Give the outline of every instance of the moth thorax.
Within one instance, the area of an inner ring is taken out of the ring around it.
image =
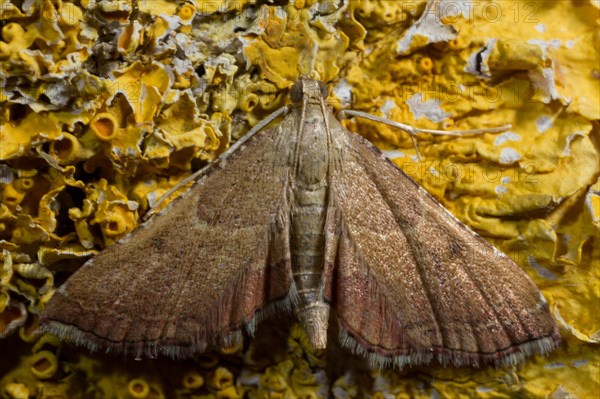
[[[290,91],[290,95],[293,102],[298,103],[304,99],[308,102],[320,102],[322,98],[326,98],[328,95],[328,89],[326,85],[322,82],[318,81],[308,78],[301,78],[293,85]]]

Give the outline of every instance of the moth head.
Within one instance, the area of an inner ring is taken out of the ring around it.
[[[306,97],[309,102],[315,102],[320,103],[321,99],[327,98],[329,94],[328,88],[325,83],[310,78],[300,77],[292,87],[290,93],[291,98],[293,102],[301,102]]]

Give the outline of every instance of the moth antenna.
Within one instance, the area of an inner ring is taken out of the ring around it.
[[[571,104],[572,103],[572,99],[569,99],[566,103],[561,105],[560,107],[550,118],[551,123],[554,124],[556,120],[562,113],[566,111]]]
[[[408,133],[410,136],[416,151],[418,160],[422,159],[421,158],[416,141],[416,136],[418,133],[422,133],[438,135],[457,136],[473,135],[487,133],[499,133],[504,132],[512,128],[512,124],[508,124],[498,127],[463,130],[448,130],[426,129],[419,128],[406,124],[384,118],[360,111],[348,110],[343,110],[337,113],[338,119],[343,119],[349,116],[355,116],[371,120],[389,125],[400,129]]]
[[[300,147],[301,139],[304,123],[306,112],[306,98],[303,94],[302,100],[300,120],[298,126],[295,149],[294,168],[294,176],[297,176],[298,172],[299,165]]]
[[[289,109],[289,106],[284,106],[269,115],[250,130],[226,151],[221,154],[216,160],[205,167],[197,171],[181,181],[161,196],[146,215],[141,219],[145,222],[146,221],[155,214],[160,206],[165,200],[182,187],[206,174],[215,167],[218,163],[227,158],[236,151],[252,137],[281,115],[287,113]]]
[[[57,161],[51,156],[48,153],[44,152],[41,145],[37,145],[35,149],[39,156],[43,159],[52,167],[58,170],[63,173],[65,173],[66,169],[59,165]]]
[[[420,152],[418,148],[417,142],[415,136],[411,135],[408,136],[410,137],[416,152],[417,162],[421,162],[420,161],[422,158]]]
[[[323,116],[323,119],[326,131],[327,136],[328,154],[328,178],[330,183],[332,173],[333,173],[334,162],[335,162],[333,154],[333,145],[330,128],[328,120],[328,116],[327,109],[323,95],[320,98],[320,105]]]

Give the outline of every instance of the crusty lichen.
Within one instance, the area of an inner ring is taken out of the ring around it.
[[[600,89],[597,1],[483,1],[291,0],[287,3],[250,0],[185,0],[20,1],[2,0],[0,7],[0,347],[0,396],[11,398],[42,397],[81,397],[86,391],[105,398],[322,398],[397,397],[591,397],[600,395],[598,380],[600,316],[597,309],[600,249],[599,149]],[[162,360],[137,362],[87,353],[35,333],[39,313],[58,285],[86,259],[140,224],[140,218],[165,192],[195,169],[210,161],[265,116],[287,102],[287,90],[301,73],[332,83],[331,105],[362,110],[426,128],[459,129],[514,124],[509,132],[460,138],[421,136],[419,160],[408,136],[392,127],[360,119],[345,121],[348,127],[368,137],[456,215],[516,260],[541,287],[563,329],[564,345],[547,358],[535,358],[518,367],[503,369],[446,369],[434,366],[403,370],[371,370],[331,344],[328,354],[314,351],[300,327],[290,323],[266,324],[249,344],[181,362]]]

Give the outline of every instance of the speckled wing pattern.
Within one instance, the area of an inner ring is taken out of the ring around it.
[[[518,265],[460,222],[411,179],[382,155],[371,143],[338,125],[333,136],[344,142],[345,153],[341,167],[335,169],[332,185],[332,197],[339,209],[340,227],[339,247],[331,300],[337,309],[342,345],[351,350],[369,357],[372,363],[380,365],[398,365],[427,363],[434,357],[441,363],[457,366],[501,365],[516,363],[532,353],[546,353],[558,345],[560,336],[547,304],[537,287]]]
[[[165,354],[171,357],[183,357],[200,352],[213,345],[225,345],[238,338],[242,328],[250,328],[267,312],[289,307],[289,296],[292,276],[290,266],[286,189],[288,174],[287,160],[278,160],[278,141],[281,127],[260,133],[242,148],[233,154],[157,215],[116,244],[107,248],[78,269],[54,295],[43,315],[44,329],[92,350],[101,348],[116,352],[126,352],[141,357]]]

